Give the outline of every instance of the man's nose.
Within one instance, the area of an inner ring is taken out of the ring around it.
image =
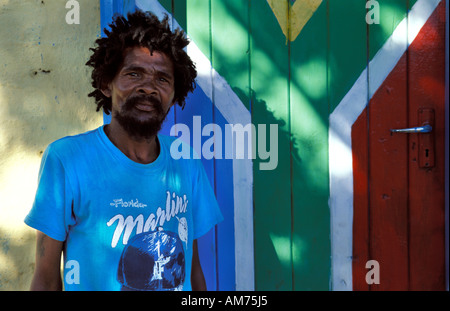
[[[137,89],[137,93],[141,94],[152,95],[157,95],[158,93],[158,91],[156,87],[155,86],[155,82],[153,78],[147,78],[140,83]]]

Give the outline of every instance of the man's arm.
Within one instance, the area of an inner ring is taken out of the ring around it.
[[[205,280],[204,275],[202,270],[198,253],[198,249],[197,240],[193,240],[193,256],[192,260],[191,277],[191,282],[192,290],[195,291],[206,291],[207,289]]]
[[[34,275],[32,281],[30,290],[38,291],[55,290],[62,290],[62,283],[60,269],[61,259],[61,255],[63,247],[63,242],[52,239],[40,231],[37,231],[36,258],[36,263]]]

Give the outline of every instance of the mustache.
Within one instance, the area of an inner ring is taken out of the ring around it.
[[[162,104],[160,100],[152,96],[144,95],[139,95],[127,99],[122,109],[124,111],[129,111],[133,109],[136,105],[141,103],[150,104],[154,110],[158,113],[163,113]]]

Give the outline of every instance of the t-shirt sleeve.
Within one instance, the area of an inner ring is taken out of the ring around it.
[[[34,202],[30,212],[25,219],[25,223],[29,226],[42,232],[53,239],[60,241],[65,241],[69,226],[75,222],[72,216],[72,208],[73,196],[67,174],[59,157],[50,145],[43,154],[38,179],[38,186]]]
[[[193,184],[193,191],[194,209],[193,213],[194,217],[194,239],[197,239],[207,233],[210,229],[223,220],[223,217],[215,196],[203,166],[200,160],[196,160],[196,175]]]

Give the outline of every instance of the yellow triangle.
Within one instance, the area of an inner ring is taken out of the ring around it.
[[[289,41],[294,41],[300,33],[303,28],[309,20],[320,5],[323,0],[296,0],[294,4],[290,5],[289,1],[285,0],[267,0],[268,3],[275,15],[278,21],[284,34]]]

